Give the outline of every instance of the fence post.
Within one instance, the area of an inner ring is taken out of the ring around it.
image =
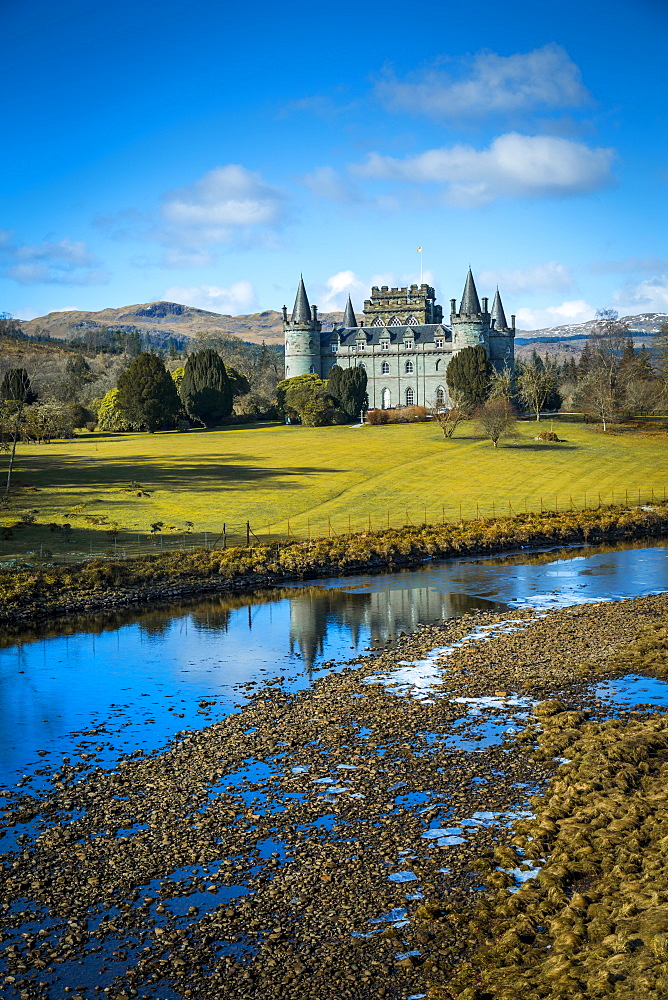
[[[540,500],[540,505],[541,515],[543,512],[543,499],[541,495]]]
[[[328,516],[328,537],[332,538],[331,537],[332,533],[331,522],[331,517]]]
[[[599,500],[599,509],[601,506],[601,495],[600,490],[598,494]]]
[[[494,519],[495,515],[495,503],[496,502],[492,501],[492,516]]]
[[[585,492],[584,497],[584,509],[586,512],[587,508],[587,496]]]
[[[350,536],[351,532],[351,517],[349,513],[348,518],[348,533]]]
[[[459,508],[459,512],[460,516],[459,521],[460,519],[460,525],[462,522],[462,505],[460,501]]]
[[[625,500],[627,507],[628,505],[628,489],[626,489],[625,493],[626,497],[626,502]]]
[[[476,503],[476,519],[479,520],[479,503]]]
[[[310,541],[310,518],[307,518],[307,540]]]
[[[390,513],[388,509],[387,514],[387,524],[388,530],[390,527]]]
[[[288,518],[287,523],[287,535],[289,539],[290,537],[290,521]]]
[[[246,547],[250,547],[250,525],[248,520],[246,523]]]
[[[368,529],[370,533],[372,529],[371,524],[371,516],[369,513],[368,518]]]
[[[444,509],[444,505],[442,505],[442,524],[446,523],[445,522],[445,516]],[[460,520],[461,518],[461,503],[460,505]]]
[[[224,523],[223,526],[223,550],[225,550],[227,546],[227,540],[226,523]]]

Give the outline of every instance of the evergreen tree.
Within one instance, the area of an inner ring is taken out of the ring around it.
[[[331,394],[337,399],[341,409],[350,419],[358,418],[361,411],[367,404],[367,376],[364,368],[358,366],[343,370],[337,384],[338,394],[336,394],[330,389]]]
[[[251,390],[249,379],[236,369],[227,365],[226,368],[227,375],[229,380],[233,398],[235,399],[240,396],[248,394]]]
[[[188,356],[180,389],[181,399],[189,416],[199,421],[206,427],[213,427],[223,422],[232,412],[233,389],[223,361],[217,351],[206,349]]]
[[[13,368],[6,371],[0,387],[0,400],[17,402],[24,405],[29,405],[36,401],[37,395],[32,388],[28,373],[25,368]]]
[[[120,376],[118,382],[117,406],[120,413],[131,425],[153,432],[158,429],[173,427],[180,407],[180,402],[174,383],[161,358],[154,354],[145,352],[140,354]]]
[[[456,405],[472,409],[482,405],[487,398],[492,374],[492,367],[483,346],[479,345],[473,347],[468,347],[457,353],[449,363],[446,372],[446,379],[451,397]]]
[[[341,395],[341,380],[345,371],[340,365],[335,365],[329,370],[327,381],[327,390],[334,399],[339,400]]]

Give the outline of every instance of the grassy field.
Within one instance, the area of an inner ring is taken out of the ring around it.
[[[578,508],[612,502],[631,501],[663,495],[668,482],[668,441],[666,433],[606,433],[584,424],[554,424],[565,443],[545,444],[534,441],[537,424],[521,423],[519,437],[494,449],[489,441],[474,436],[468,425],[453,441],[445,441],[439,427],[427,423],[363,427],[314,428],[256,425],[179,433],[109,435],[84,433],[72,441],[20,446],[15,467],[15,484],[10,505],[0,512],[1,535],[0,558],[9,558],[27,551],[77,554],[115,550],[135,554],[147,546],[200,543],[217,539],[226,523],[229,545],[245,539],[245,521],[262,540],[290,534],[302,538],[364,529],[455,520],[464,519],[532,510]],[[27,511],[36,522],[11,529]],[[164,522],[162,531],[149,538],[152,524]],[[57,528],[66,522],[72,526],[67,536]]]

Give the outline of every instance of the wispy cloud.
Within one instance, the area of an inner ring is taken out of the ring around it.
[[[5,230],[0,233],[0,267],[4,276],[25,285],[43,284],[96,285],[107,284],[110,274],[99,266],[99,261],[83,241],[73,241],[67,238],[48,240],[38,244],[16,243],[13,233]]]
[[[417,185],[441,185],[447,202],[464,207],[473,207],[502,197],[521,198],[567,197],[592,191],[610,184],[614,150],[606,148],[591,148],[580,142],[553,136],[529,136],[512,132],[497,137],[487,149],[477,150],[468,144],[429,150],[403,159],[370,152],[365,162],[351,167],[355,174],[365,179],[399,181]]]
[[[526,331],[530,331],[565,325],[571,325],[585,322],[594,318],[597,310],[584,300],[563,301],[560,305],[539,309],[532,309],[522,308],[517,310],[516,318],[518,328]]]
[[[231,164],[210,170],[190,186],[166,193],[163,197],[160,214],[167,227],[167,234],[175,237],[177,242],[187,241],[212,245],[230,242],[237,238],[248,239],[252,234],[278,228],[285,219],[286,197],[282,192],[264,182],[260,174],[237,164]]]
[[[482,271],[477,278],[480,287],[499,286],[502,293],[520,294],[525,293],[541,293],[557,291],[565,291],[572,287],[574,280],[572,269],[565,265],[553,261],[547,263],[521,268]]]
[[[440,119],[453,119],[465,116],[484,116],[541,110],[575,108],[591,102],[591,96],[582,82],[580,70],[560,45],[548,44],[529,52],[503,56],[490,51],[481,51],[449,72],[437,65],[423,67],[401,80],[389,71],[376,85],[375,93],[389,110],[426,115]]]
[[[656,276],[638,283],[628,283],[614,293],[613,298],[613,304],[621,314],[632,314],[642,312],[668,312],[668,275]]]
[[[213,312],[229,315],[236,315],[249,312],[255,302],[255,289],[250,281],[243,280],[234,283],[227,288],[206,284],[188,287],[180,286],[172,286],[166,289],[162,298],[166,301],[172,301]]]
[[[594,261],[590,266],[590,271],[595,274],[654,274],[668,271],[668,258],[662,258],[650,256],[639,258],[627,258],[620,260]]]

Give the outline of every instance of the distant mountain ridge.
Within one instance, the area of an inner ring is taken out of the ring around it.
[[[159,301],[116,308],[108,308],[96,312],[78,311],[53,312],[39,318],[21,323],[21,330],[28,335],[45,334],[57,339],[72,339],[82,337],[86,332],[105,327],[131,332],[135,330],[167,339],[171,336],[194,338],[199,331],[211,334],[222,332],[252,343],[283,344],[282,313],[272,310],[251,314],[235,316],[220,314],[173,302]],[[579,354],[586,339],[594,333],[597,321],[592,320],[582,323],[564,325],[530,331],[518,330],[516,341],[518,354],[522,355],[534,348],[558,346],[561,353]],[[668,318],[667,313],[643,313],[622,318],[637,344],[650,344]],[[343,320],[343,312],[320,313],[324,330],[330,329]]]
[[[283,344],[282,313],[271,310],[248,315],[234,316],[216,313],[177,303],[159,301],[117,308],[109,308],[94,312],[82,311],[69,311],[53,312],[41,317],[20,323],[22,331],[28,335],[45,334],[58,339],[74,339],[84,336],[88,332],[105,327],[162,336],[166,340],[171,336],[194,338],[199,331],[208,333],[223,332],[253,343]],[[342,322],[343,312],[320,314],[324,329],[331,328],[335,322]]]

